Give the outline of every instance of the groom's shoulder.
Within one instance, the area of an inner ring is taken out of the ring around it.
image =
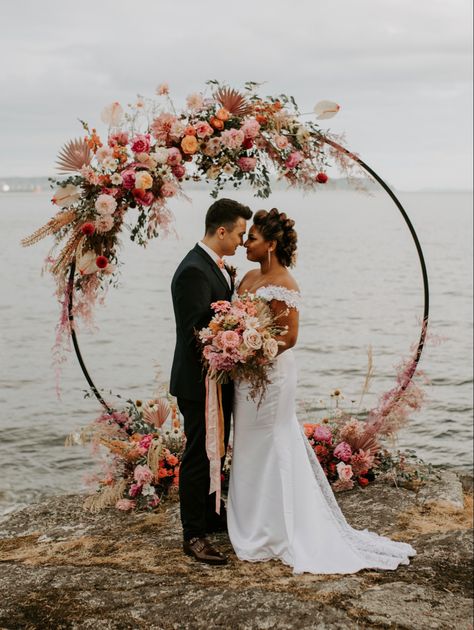
[[[176,269],[173,279],[175,280],[178,278],[184,273],[192,269],[204,271],[206,270],[206,263],[202,256],[198,252],[196,247],[188,252],[181,261]]]

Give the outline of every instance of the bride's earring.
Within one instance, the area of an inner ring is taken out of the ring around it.
[[[271,250],[269,249],[267,250],[268,258],[268,264],[271,265]]]

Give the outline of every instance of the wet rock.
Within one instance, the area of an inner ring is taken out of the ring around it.
[[[139,629],[179,630],[220,629],[244,630],[404,628],[408,629],[451,628],[466,630],[472,626],[472,494],[466,493],[461,501],[446,501],[446,497],[456,497],[454,479],[440,470],[439,479],[432,478],[418,493],[377,482],[368,487],[337,495],[337,499],[350,523],[357,528],[368,528],[396,539],[410,542],[419,552],[412,563],[393,572],[365,571],[346,576],[293,575],[291,569],[277,562],[247,563],[237,561],[225,533],[212,539],[230,558],[226,567],[212,567],[194,562],[182,553],[178,504],[171,501],[154,514],[129,514],[112,510],[93,514],[83,511],[83,496],[51,497],[11,515],[0,527],[0,629]]]

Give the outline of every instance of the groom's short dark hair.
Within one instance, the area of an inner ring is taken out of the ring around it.
[[[213,235],[219,227],[223,226],[228,230],[232,230],[239,217],[248,220],[252,217],[252,212],[249,207],[242,204],[234,200],[223,198],[214,202],[209,208],[206,214],[205,224],[206,234]]]

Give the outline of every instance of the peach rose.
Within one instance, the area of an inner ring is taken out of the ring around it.
[[[195,136],[185,136],[181,142],[181,146],[182,150],[185,154],[190,155],[195,154],[198,149],[198,142]]]
[[[220,119],[215,116],[212,116],[209,121],[210,124],[214,129],[219,130],[223,130],[224,128],[224,121]]]
[[[143,190],[146,190],[151,188],[153,184],[153,179],[151,175],[146,171],[140,171],[136,173],[135,184],[135,188]]]
[[[337,470],[339,479],[344,482],[349,480],[353,477],[353,473],[352,469],[350,465],[346,465],[344,462],[340,462],[337,466]]]
[[[253,329],[248,329],[243,332],[243,341],[247,347],[253,350],[259,350],[262,346],[262,339],[260,334],[257,330]]]
[[[230,116],[230,112],[226,109],[225,108],[221,108],[216,112],[216,116],[219,120],[223,121],[227,121],[228,120]]]

